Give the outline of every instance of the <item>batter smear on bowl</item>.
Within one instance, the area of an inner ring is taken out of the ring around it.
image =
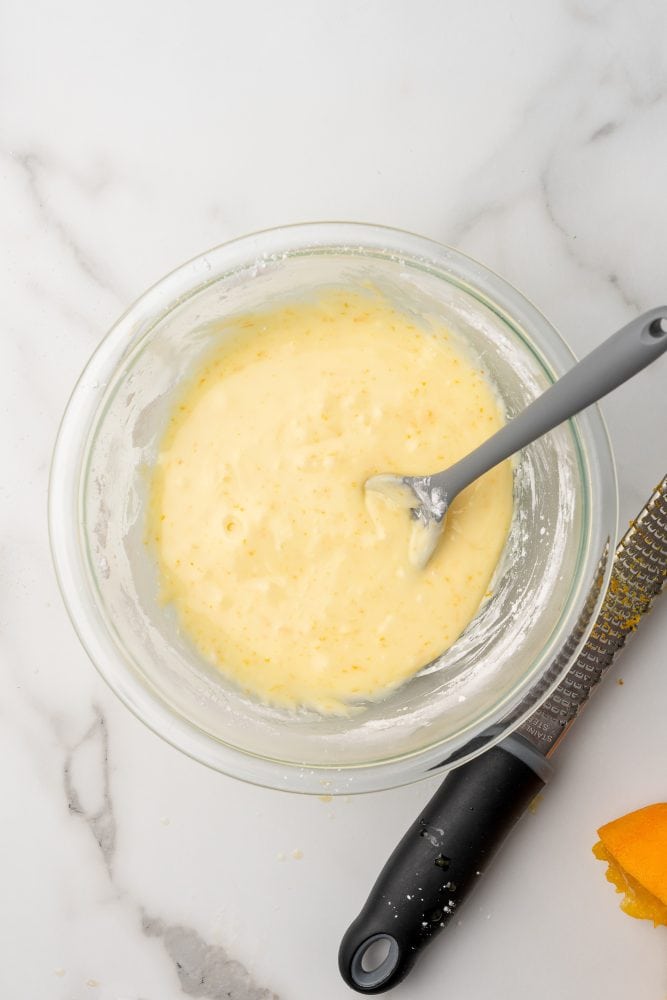
[[[509,461],[492,470],[457,498],[450,510],[443,539],[425,570],[416,569],[409,560],[410,519],[380,496],[363,490],[368,477],[393,467],[414,475],[453,464],[501,427],[505,420],[493,389],[479,362],[453,333],[400,312],[378,295],[336,290],[319,298],[239,317],[226,324],[206,362],[186,384],[165,432],[152,478],[148,533],[159,562],[162,600],[174,604],[182,628],[200,652],[252,696],[283,707],[309,706],[325,713],[346,712],[352,704],[384,695],[446,650],[473,619],[487,591],[506,540],[512,513],[512,473]]]

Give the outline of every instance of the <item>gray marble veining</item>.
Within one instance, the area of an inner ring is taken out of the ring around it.
[[[74,815],[82,817],[89,827],[101,850],[106,866],[111,874],[116,841],[116,826],[110,789],[109,766],[109,741],[105,718],[99,706],[95,705],[93,722],[81,738],[67,754],[63,770],[64,786],[68,808]],[[82,788],[77,781],[75,770],[80,758],[89,756],[89,768],[92,772],[92,787]]]
[[[176,968],[183,992],[189,996],[211,1000],[279,1000],[277,994],[256,985],[246,969],[237,960],[233,959],[223,947],[207,944],[194,929],[180,925],[168,925],[156,918],[144,917],[142,924],[145,935],[160,939]]]
[[[64,218],[59,216],[50,198],[42,189],[42,179],[56,170],[54,163],[45,158],[43,153],[29,152],[9,152],[4,154],[18,164],[24,174],[29,199],[44,225],[55,234],[64,249],[70,254],[83,274],[122,303],[122,298],[112,286],[107,278],[102,276],[100,266],[92,260],[91,254],[80,245]]]

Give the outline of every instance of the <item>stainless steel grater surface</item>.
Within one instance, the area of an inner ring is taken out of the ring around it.
[[[667,476],[665,476],[639,515],[632,523],[615,551],[610,584],[591,634],[574,664],[552,694],[516,731],[547,757],[553,752],[565,732],[588,699],[630,634],[649,610],[654,599],[662,590],[667,579]]]

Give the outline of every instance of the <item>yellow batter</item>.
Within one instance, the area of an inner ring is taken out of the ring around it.
[[[446,329],[429,332],[379,298],[340,290],[318,300],[237,318],[207,363],[187,386],[164,437],[152,483],[149,525],[161,568],[163,598],[175,604],[182,627],[203,654],[250,694],[284,707],[311,706],[323,712],[342,712],[352,703],[384,694],[450,647],[478,610],[504,546],[512,513],[512,476],[509,462],[488,473],[453,502],[439,547],[425,570],[416,570],[409,561],[410,515],[363,487],[367,477],[388,471],[419,475],[448,467],[501,427],[503,418],[485,374]]]

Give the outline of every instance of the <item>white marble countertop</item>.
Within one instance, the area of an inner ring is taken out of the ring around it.
[[[267,1000],[339,1000],[351,995],[337,975],[337,942],[395,843],[435,787],[433,783],[330,803],[251,787],[206,770],[159,741],[121,706],[90,665],[67,619],[50,565],[45,516],[48,464],[57,425],[74,379],[109,325],[142,290],[184,259],[229,238],[276,224],[322,218],[373,221],[413,230],[469,251],[512,281],[540,306],[580,354],[634,314],[667,299],[667,7],[662,0],[470,0],[362,0],[262,2],[27,2],[4,5],[0,38],[0,208],[2,473],[0,558],[1,928],[0,995],[8,1000]],[[666,931],[625,917],[590,850],[600,822],[665,796],[667,599],[662,598],[558,757],[557,773],[536,815],[527,815],[461,915],[393,996],[407,998],[655,1000],[667,994]],[[603,404],[618,457],[622,524],[637,511],[667,469],[667,366],[662,362]]]

